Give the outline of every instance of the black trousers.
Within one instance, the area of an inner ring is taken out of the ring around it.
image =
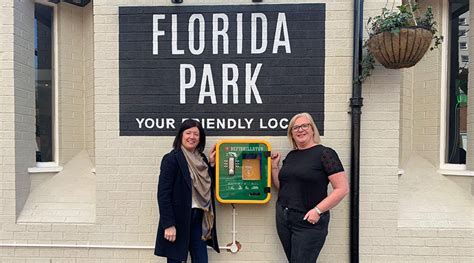
[[[202,237],[202,223],[204,212],[202,209],[192,208],[191,225],[189,252],[191,256],[191,262],[196,263],[208,263],[208,258],[207,247],[206,242],[202,240],[201,235]],[[183,261],[180,261],[168,258],[166,263],[180,263]]]
[[[328,226],[330,218],[329,212],[322,214],[319,221],[315,224],[312,224],[303,219],[306,212],[302,212],[287,208],[276,203],[276,223],[278,235],[284,249],[286,255],[289,262],[294,263],[315,263],[324,244],[328,233]]]

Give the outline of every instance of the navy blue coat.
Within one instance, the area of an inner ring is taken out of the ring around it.
[[[192,181],[185,156],[181,149],[175,149],[164,156],[161,163],[158,187],[158,202],[160,217],[157,234],[154,254],[160,256],[182,261],[187,259],[189,245],[192,202]],[[212,239],[207,241],[207,245],[213,247],[215,251],[220,252],[217,240],[216,225],[216,216],[214,217],[214,226],[212,230]],[[167,241],[164,237],[164,229],[175,225],[177,232],[176,240],[172,242]],[[212,205],[215,215],[214,188],[214,172],[210,167],[209,172],[213,183],[211,187],[212,195]],[[205,156],[203,155],[205,162],[209,164]]]

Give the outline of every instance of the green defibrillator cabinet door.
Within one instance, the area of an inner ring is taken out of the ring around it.
[[[271,195],[270,191],[271,183],[271,160],[270,155],[271,147],[268,142],[260,140],[223,140],[218,143],[216,147],[216,197],[219,202],[224,203],[237,203],[260,204],[267,203],[270,199]]]

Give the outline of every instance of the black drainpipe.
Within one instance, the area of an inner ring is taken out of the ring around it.
[[[360,157],[360,141],[361,107],[363,106],[362,89],[362,84],[358,81],[353,81],[352,98],[350,99],[351,115],[351,159],[350,163],[351,167],[350,178],[350,263],[359,263],[359,179]],[[361,71],[361,67],[360,63],[362,58],[363,28],[363,0],[354,0],[354,24],[353,47],[353,79],[357,79]]]

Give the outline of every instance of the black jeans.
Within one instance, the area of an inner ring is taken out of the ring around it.
[[[277,203],[276,208],[276,223],[278,235],[284,249],[286,255],[289,262],[294,263],[315,263],[324,244],[328,231],[328,226],[330,218],[329,212],[323,213],[316,224],[312,224],[303,219],[306,212],[302,212],[287,208],[282,206]]]

